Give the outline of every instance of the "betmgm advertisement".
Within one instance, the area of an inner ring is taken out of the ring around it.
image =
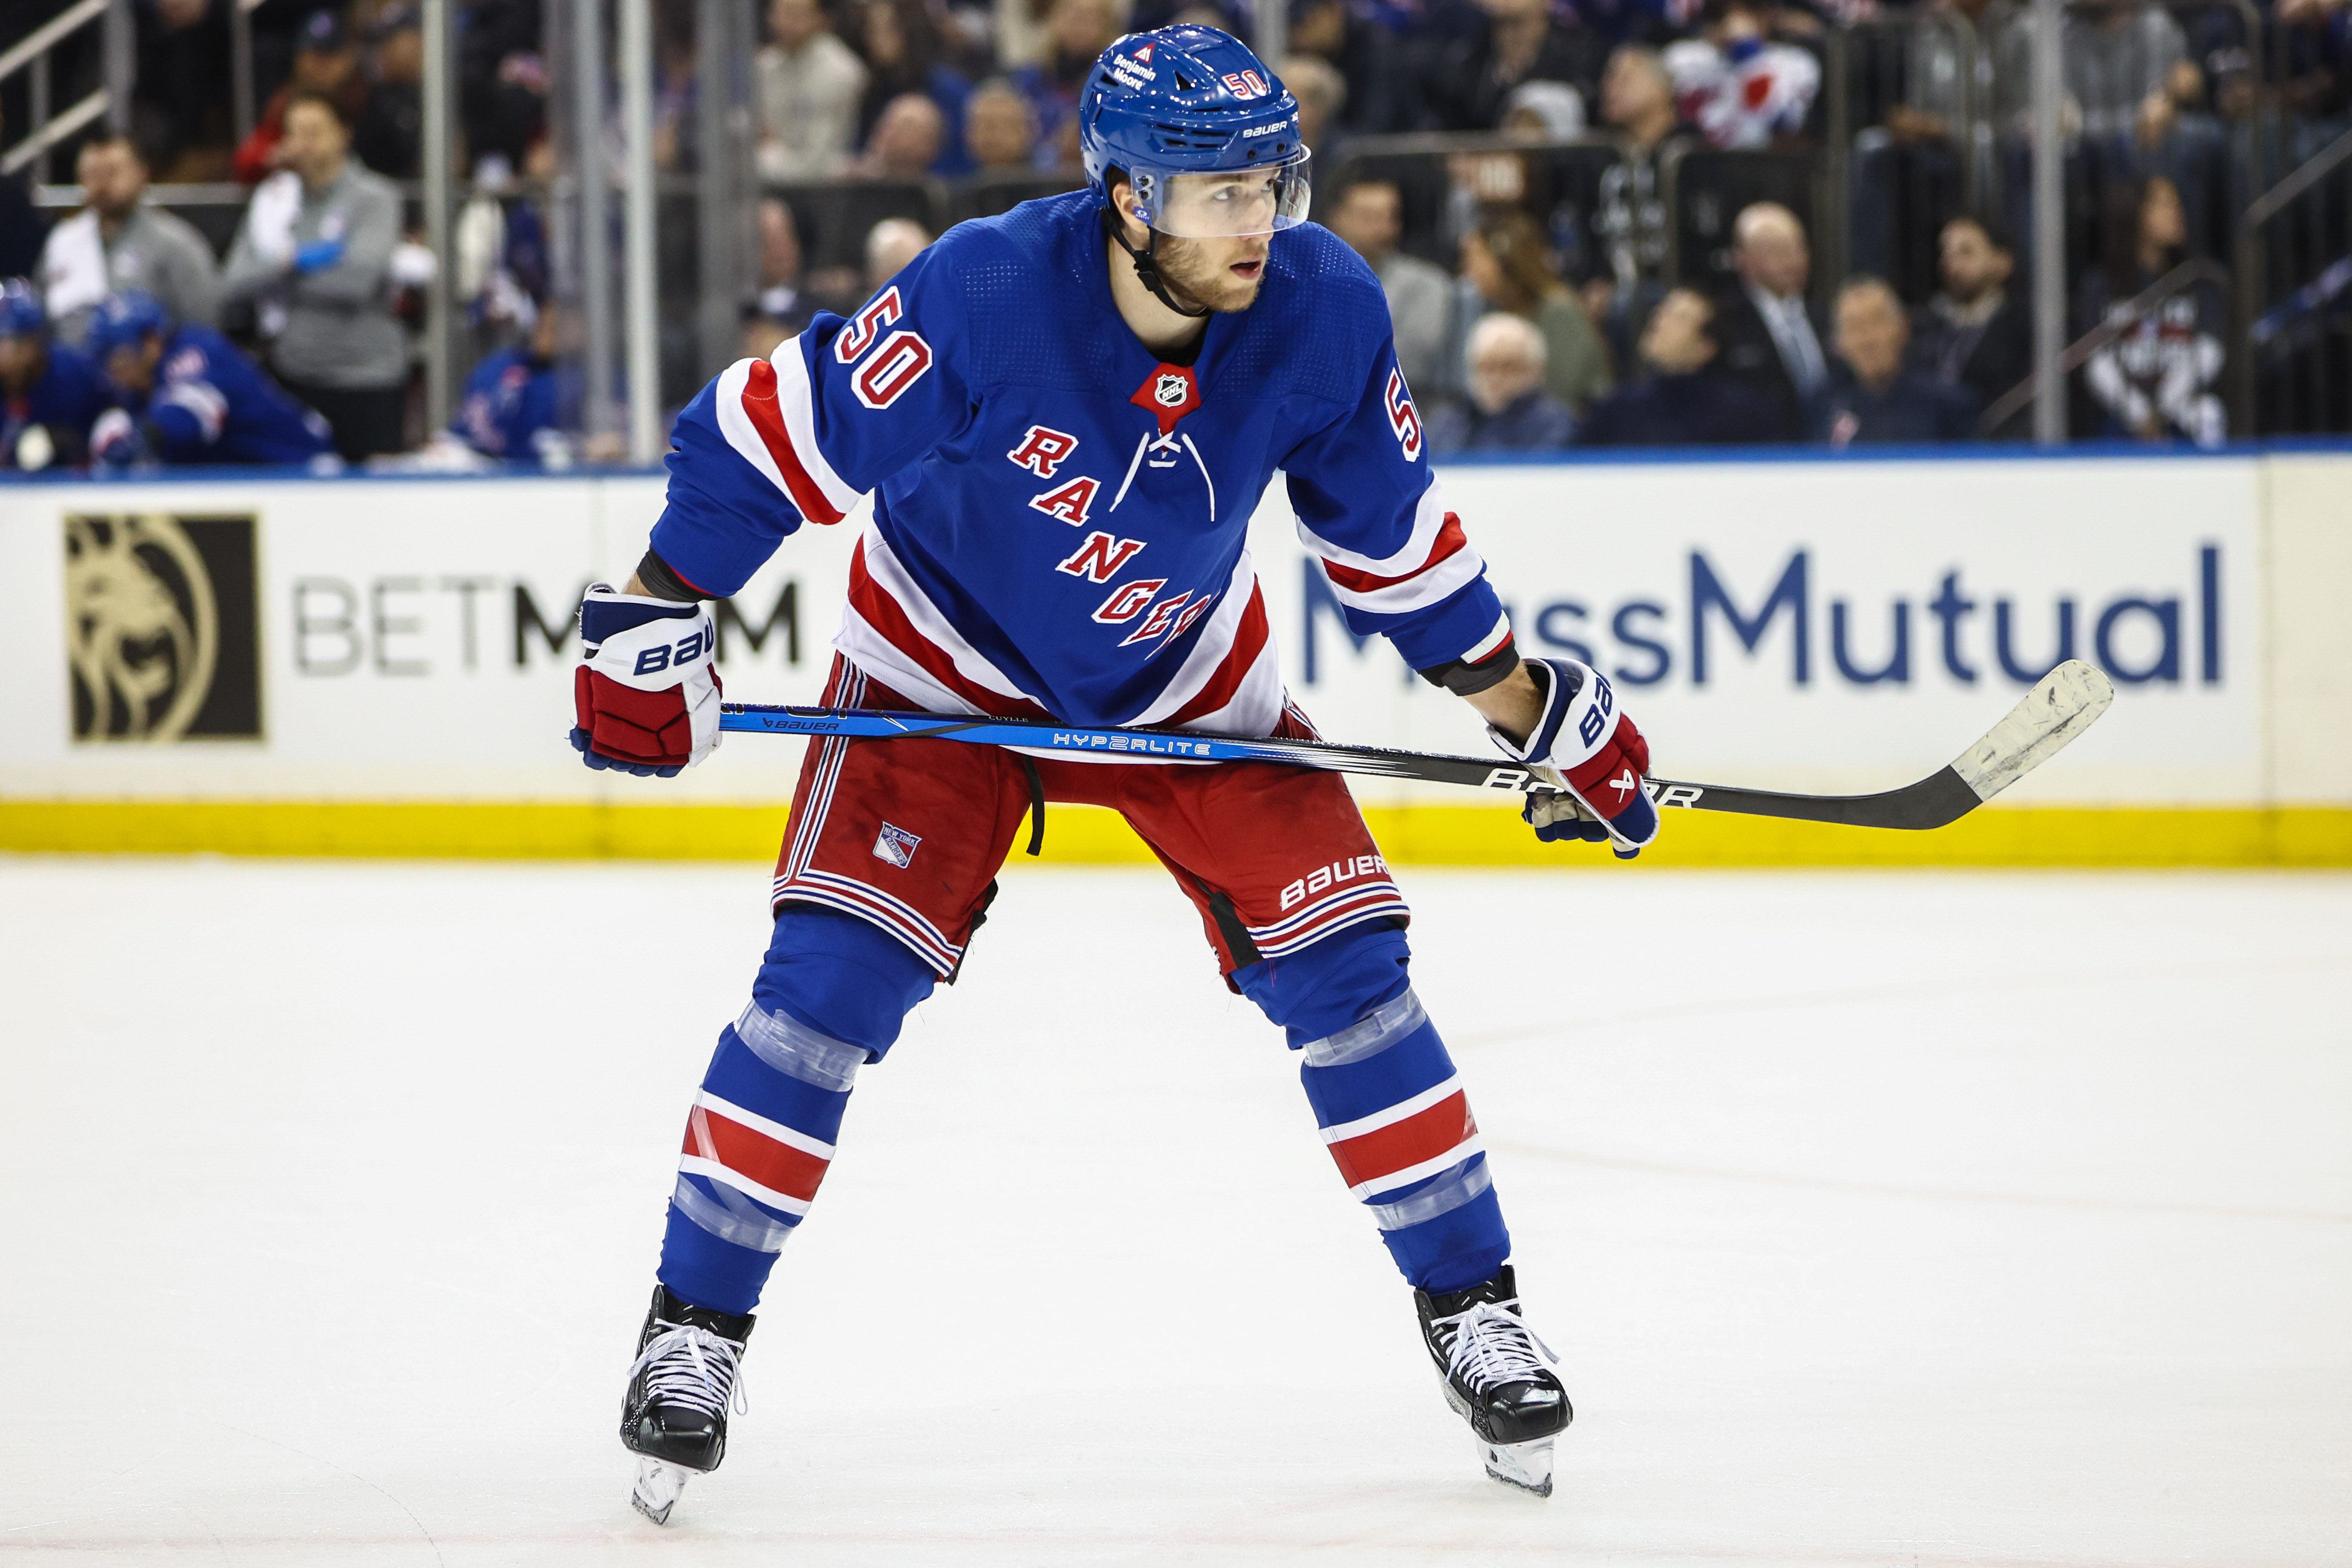
[[[2115,680],[2118,700],[2095,730],[1978,817],[2063,815],[2079,837],[2089,814],[2259,813],[2274,805],[2262,458],[1464,466],[1442,471],[1446,500],[1486,560],[1526,652],[1582,658],[1615,680],[1668,777],[1818,793],[1862,793],[1909,784],[1950,762],[2056,662],[2088,658]],[[698,853],[695,823],[738,813],[728,854],[780,832],[801,743],[738,733],[705,765],[667,782],[584,770],[570,745],[575,608],[587,584],[626,581],[662,504],[659,477],[271,481],[250,478],[0,488],[0,558],[22,590],[0,636],[18,673],[0,737],[0,820],[11,847],[240,847],[231,814],[274,825],[268,847],[300,850],[308,820],[339,822],[331,848],[371,832],[369,812],[463,823],[467,853],[631,853],[613,825],[661,819],[675,853]],[[1491,749],[1474,713],[1408,670],[1382,639],[1356,637],[1294,528],[1277,482],[1254,521],[1249,543],[1292,694],[1330,740],[1483,756]],[[857,516],[835,528],[803,528],[718,616],[719,666],[731,700],[813,704],[824,689]],[[1436,785],[1351,780],[1392,854],[1427,859],[1536,858],[1507,804]],[[1676,812],[1667,827],[1735,862],[1759,825]],[[1762,858],[1854,858],[1837,846],[1937,837],[1811,830]],[[1065,858],[1097,840],[1058,834]],[[1058,527],[1034,510],[1003,527]]]

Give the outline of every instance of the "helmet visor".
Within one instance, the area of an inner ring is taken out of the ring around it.
[[[1302,148],[1294,158],[1279,165],[1209,173],[1150,173],[1150,192],[1145,202],[1150,227],[1174,237],[1204,239],[1267,235],[1306,222],[1310,198],[1307,151]]]

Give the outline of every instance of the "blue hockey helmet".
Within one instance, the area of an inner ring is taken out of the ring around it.
[[[40,294],[26,279],[13,278],[0,283],[0,338],[37,337],[45,335],[47,323],[47,313]]]
[[[1307,151],[1300,136],[1297,101],[1274,73],[1239,41],[1216,28],[1182,24],[1120,37],[1098,58],[1082,91],[1079,108],[1080,145],[1087,175],[1108,204],[1115,170],[1134,188],[1133,216],[1157,231],[1179,237],[1211,238],[1276,232],[1305,221],[1308,203]]]
[[[99,305],[89,328],[87,350],[102,365],[117,347],[134,346],[150,334],[168,338],[174,329],[170,313],[155,297],[146,291],[132,289],[111,294]]]

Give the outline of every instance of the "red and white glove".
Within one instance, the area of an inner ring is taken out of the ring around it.
[[[601,583],[590,586],[578,615],[584,652],[575,673],[576,727],[571,731],[572,742],[590,769],[614,769],[640,776],[670,777],[704,759],[719,743],[722,686],[715,666],[715,627],[710,614],[700,605],[622,594]]]
[[[1566,795],[1530,795],[1522,814],[1542,841],[1608,839],[1619,858],[1631,858],[1656,839],[1659,825],[1657,811],[1643,786],[1651,764],[1647,740],[1617,704],[1613,688],[1599,672],[1574,659],[1528,660],[1528,672],[1544,690],[1545,703],[1538,721],[1523,745],[1489,726],[1490,736],[1507,755],[1563,784]]]

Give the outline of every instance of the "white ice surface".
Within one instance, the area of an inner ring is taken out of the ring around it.
[[[667,1532],[633,1516],[614,1426],[688,1099],[717,1029],[738,1011],[764,939],[764,869],[0,860],[0,1564],[1208,1563],[2327,1564],[2352,1557],[2352,880],[2308,876],[1412,875],[1420,990],[1457,1056],[1488,1139],[1534,1323],[1559,1351],[1579,1411],[1548,1504],[1484,1480],[1417,1343],[1408,1296],[1321,1150],[1278,1036],[1218,984],[1190,910],[1155,871],[1013,874],[961,984],[920,1009],[888,1063],[864,1075],[834,1175],[780,1269],[746,1363],[750,1402],[724,1470],[690,1486]]]

